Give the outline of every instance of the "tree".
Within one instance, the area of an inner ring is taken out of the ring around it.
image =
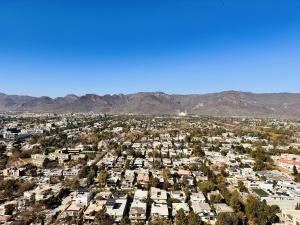
[[[151,176],[149,180],[148,187],[149,188],[154,187],[158,187],[158,186],[160,182],[158,178],[156,177]]]
[[[298,175],[298,171],[296,166],[294,164],[293,169],[293,175],[296,176]]]
[[[15,205],[11,204],[7,204],[6,206],[5,204],[5,215],[12,215],[14,210],[16,209]]]
[[[277,185],[278,183],[278,181],[274,180],[273,180],[272,185],[274,189]]]
[[[200,145],[196,145],[193,149],[193,155],[201,157],[204,157],[205,155],[205,153],[202,149]]]
[[[125,165],[125,169],[130,169],[130,160],[128,159],[126,159]]]
[[[187,224],[190,225],[200,225],[204,223],[202,222],[201,219],[198,214],[194,213],[195,212],[190,212],[187,218],[188,222]]]
[[[222,198],[220,194],[214,194],[210,195],[210,202],[211,204],[220,203],[222,202]]]
[[[255,158],[255,163],[253,169],[255,171],[260,171],[265,169],[266,167],[265,163],[264,162],[264,161],[259,158],[257,158],[256,160]]]
[[[0,154],[3,154],[6,150],[6,146],[1,144],[0,145]]]
[[[149,225],[170,225],[170,221],[168,219],[154,218],[149,222]],[[140,223],[136,224],[135,222],[135,225],[141,225],[145,223],[139,224]]]
[[[90,169],[87,177],[87,185],[91,185],[94,181],[95,176],[96,178],[98,168],[94,165],[93,165],[88,169]]]
[[[207,194],[207,193],[215,190],[216,189],[216,185],[211,181],[205,181],[198,183],[198,187],[203,193]]]
[[[109,176],[107,172],[103,170],[101,170],[97,178],[98,181],[101,186],[104,186],[108,177]]]
[[[242,181],[238,181],[238,187],[240,192],[248,192],[248,189],[247,188]]]
[[[223,150],[220,152],[222,156],[226,156],[228,152]]]
[[[77,190],[80,186],[80,183],[78,178],[76,176],[72,181],[70,188],[73,190]]]
[[[257,224],[269,224],[276,223],[278,220],[276,213],[280,212],[279,207],[277,206],[269,206],[264,202],[259,201],[258,199],[253,196],[249,196],[247,199],[245,206],[245,212],[250,221]]]
[[[168,190],[170,186],[170,184],[168,180],[166,179],[164,179],[163,188],[164,190]]]
[[[175,216],[176,225],[186,225],[188,223],[188,219],[183,209],[181,209],[177,211],[176,218]]]
[[[242,204],[240,202],[239,197],[239,193],[236,191],[234,191],[231,196],[229,201],[229,205],[233,208],[235,212],[239,212],[241,210],[242,206]]]
[[[50,161],[48,158],[45,158],[43,162],[43,168],[47,168],[48,165]]]
[[[131,223],[128,217],[123,217],[120,222],[120,225],[130,225]]]
[[[106,213],[106,209],[103,209],[101,210],[97,212],[96,211],[95,218],[95,223],[98,225],[109,225],[113,224],[114,220]]]
[[[232,218],[232,214],[226,213],[219,213],[217,217],[216,225],[232,225],[236,224],[233,222],[235,222],[233,216]]]
[[[79,174],[79,178],[86,178],[88,176],[90,169],[90,167],[88,166],[83,166],[80,171]]]

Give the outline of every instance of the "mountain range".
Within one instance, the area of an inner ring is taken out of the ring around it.
[[[142,92],[131,94],[103,95],[89,94],[81,96],[73,95],[68,95],[64,97],[51,98],[46,96],[40,97],[13,95],[8,95],[0,92],[0,111],[5,112],[9,111],[48,112],[64,113],[71,112],[90,112],[120,114],[176,114],[180,112],[186,112],[189,114],[219,116],[240,116],[263,117],[272,117],[295,118],[300,117],[300,93],[265,93],[259,94],[247,92],[231,91],[224,91],[224,92],[205,94],[194,94],[184,95],[168,94],[160,92]]]

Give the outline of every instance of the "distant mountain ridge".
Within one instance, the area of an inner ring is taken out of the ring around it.
[[[175,114],[185,111],[190,114],[220,116],[235,116],[270,117],[278,117],[295,118],[300,117],[300,93],[265,93],[259,94],[247,92],[231,91],[226,91],[222,92],[206,94],[172,95],[161,92],[141,92],[133,94],[123,94],[105,95],[87,94],[82,96],[72,95],[68,95],[64,97],[51,98],[46,96],[38,97],[15,95],[7,95],[0,92],[0,111],[18,111],[41,112],[54,112],[58,113],[75,112],[95,112],[100,113],[123,114],[131,113],[134,114]]]

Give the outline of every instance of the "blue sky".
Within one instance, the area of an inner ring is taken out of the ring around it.
[[[94,1],[64,0],[0,0],[0,92],[11,94],[25,94],[37,96],[48,95],[54,97],[72,93],[80,95],[88,93],[105,94],[110,93],[130,93],[142,91],[161,91],[169,93],[204,93],[228,90],[237,90],[257,92],[300,92],[300,0],[294,0],[164,0],[138,1],[126,0]]]

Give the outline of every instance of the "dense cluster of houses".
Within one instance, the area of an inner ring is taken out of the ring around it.
[[[97,214],[103,210],[118,224],[125,216],[133,223],[145,224],[156,219],[166,219],[172,223],[176,223],[176,215],[180,209],[187,215],[191,212],[196,213],[201,220],[209,224],[215,224],[220,213],[231,213],[235,210],[223,201],[213,203],[212,197],[218,195],[223,198],[219,191],[215,190],[205,193],[196,185],[209,180],[209,176],[196,167],[204,164],[218,171],[220,169],[228,174],[225,178],[229,190],[238,190],[242,197],[246,199],[248,195],[253,195],[270,205],[278,205],[281,210],[280,216],[281,224],[300,224],[300,212],[297,208],[300,202],[300,184],[294,181],[291,174],[295,169],[300,170],[300,159],[298,155],[284,153],[273,157],[273,166],[279,169],[258,171],[254,169],[255,161],[247,151],[237,151],[235,147],[254,149],[258,142],[260,147],[266,151],[270,151],[274,148],[267,139],[250,134],[235,135],[227,126],[225,130],[213,135],[191,135],[190,131],[196,128],[219,129],[220,125],[210,120],[194,119],[179,125],[177,121],[185,118],[170,120],[164,118],[138,119],[128,119],[120,125],[119,119],[114,117],[103,120],[104,116],[94,115],[84,116],[72,115],[66,118],[61,116],[47,115],[43,121],[37,124],[34,119],[21,123],[17,117],[2,124],[0,128],[1,138],[0,144],[5,146],[5,152],[0,153],[10,157],[15,156],[16,147],[20,152],[31,150],[32,154],[28,158],[18,159],[18,163],[5,165],[1,172],[2,180],[16,179],[34,183],[33,187],[13,199],[1,199],[0,206],[0,223],[9,223],[17,219],[20,212],[35,203],[40,202],[44,203],[53,201],[51,207],[40,209],[45,216],[42,224],[50,224],[56,221],[75,221],[74,223],[92,224],[96,220]],[[78,141],[72,146],[63,146],[45,151],[43,145],[37,142],[33,144],[31,136],[58,137],[58,130],[64,134],[68,140],[76,140],[94,133],[107,132],[110,136],[99,135],[96,145],[82,143]],[[105,171],[106,177],[101,185],[97,174],[93,177],[90,185],[86,185],[86,179],[79,176],[84,167],[98,167],[98,173]],[[72,189],[64,185],[69,179],[80,183]],[[202,154],[195,154],[195,150],[191,143],[200,143]],[[278,149],[296,148],[297,136],[295,142],[287,146],[277,146]],[[256,126],[258,120],[254,119],[247,122],[248,127]],[[248,191],[241,191],[238,186],[242,183]],[[32,170],[33,165],[35,169],[35,175],[29,175],[27,171]],[[47,168],[48,162],[55,162],[54,166]],[[265,125],[273,125],[276,121],[272,120]],[[138,136],[130,139],[127,133]],[[59,178],[57,182],[53,182],[53,177]],[[233,123],[246,123],[238,120]],[[84,123],[88,119],[93,123]],[[283,126],[279,120],[278,126]],[[178,128],[175,133],[173,128]]]

